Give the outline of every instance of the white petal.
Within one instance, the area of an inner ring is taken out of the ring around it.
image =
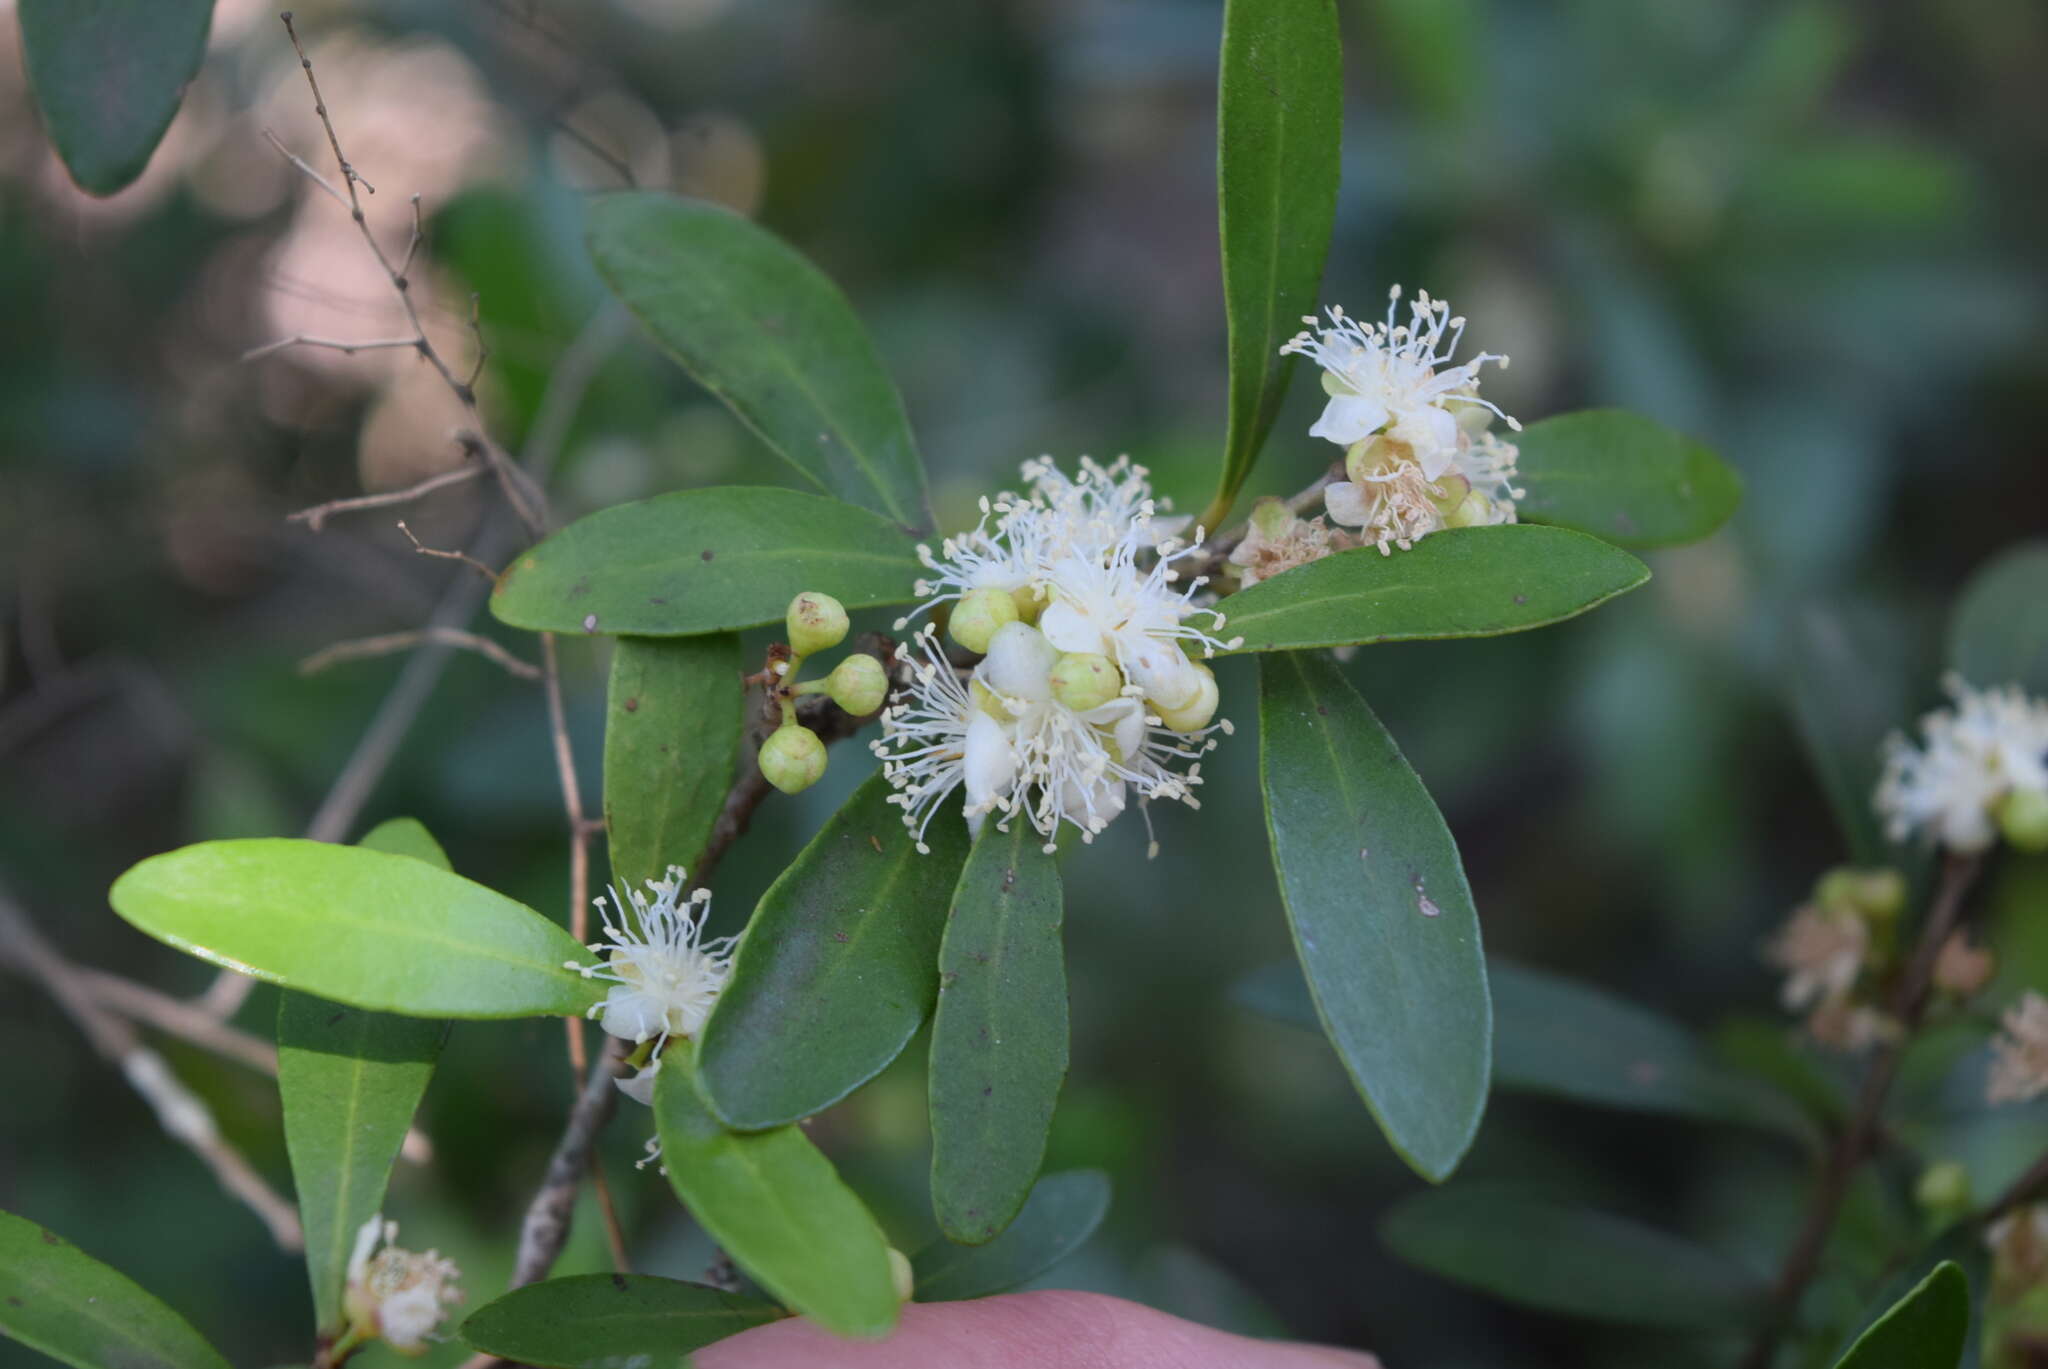
[[[651,1106],[655,1082],[661,1063],[658,1057],[653,1063],[641,1069],[630,1078],[615,1079],[616,1088],[627,1097],[643,1105]]]
[[[1045,639],[1061,652],[1102,652],[1104,633],[1099,623],[1082,609],[1067,601],[1058,601],[1048,606],[1041,615],[1038,626]]]
[[[1415,453],[1425,478],[1432,481],[1439,479],[1455,460],[1458,429],[1455,416],[1446,410],[1435,406],[1423,406],[1403,412],[1398,416],[1392,431],[1394,437],[1409,444]]]
[[[1036,701],[1051,698],[1050,671],[1062,652],[1036,628],[1019,621],[1001,626],[990,640],[988,654],[976,672],[988,686],[1001,694]],[[1056,605],[1045,610],[1048,617],[1056,610]]]
[[[1332,519],[1347,526],[1364,527],[1371,521],[1371,502],[1360,485],[1347,481],[1330,483],[1323,492],[1326,510]]]
[[[1193,701],[1202,689],[1202,674],[1176,644],[1138,634],[1121,634],[1126,669],[1132,682],[1143,690],[1145,696],[1164,709],[1179,709]]]
[[[1147,728],[1145,709],[1137,699],[1119,698],[1082,714],[1083,720],[1098,727],[1107,727],[1119,761],[1127,762],[1137,755],[1145,740]]]
[[[1362,395],[1332,396],[1319,419],[1309,430],[1312,437],[1321,437],[1344,446],[1348,446],[1376,432],[1388,422],[1388,413],[1385,405],[1375,398]]]
[[[1013,784],[1018,764],[1016,750],[1006,729],[987,713],[977,710],[969,722],[964,743],[963,776],[971,831],[976,817],[992,808],[995,800],[1006,795]]]
[[[1087,832],[1099,831],[1121,813],[1125,805],[1125,783],[1120,779],[1106,774],[1091,782],[1070,780],[1062,782],[1060,796],[1061,816]]]

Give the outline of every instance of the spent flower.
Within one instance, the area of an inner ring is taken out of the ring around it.
[[[397,1223],[385,1221],[381,1214],[372,1217],[358,1230],[347,1273],[343,1310],[358,1337],[381,1337],[394,1351],[411,1356],[423,1354],[449,1307],[462,1301],[459,1267],[436,1251],[415,1252],[396,1247]]]
[[[2001,1017],[2002,1032],[1992,1040],[1993,1058],[1987,1083],[1986,1100],[1993,1104],[2028,1101],[2048,1091],[2048,999],[2031,989]]]

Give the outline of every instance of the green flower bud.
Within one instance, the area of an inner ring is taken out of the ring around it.
[[[1862,869],[1844,866],[1829,870],[1815,886],[1814,900],[1823,907],[1853,912],[1874,921],[1889,921],[1903,911],[1907,895],[1906,881],[1898,871],[1886,868]]]
[[[908,1257],[894,1247],[890,1247],[888,1251],[890,1270],[895,1291],[900,1301],[907,1302],[911,1300],[914,1284],[913,1267]]]
[[[1125,682],[1115,663],[1099,653],[1080,652],[1063,654],[1053,666],[1049,675],[1052,694],[1057,701],[1077,712],[1086,712],[1119,697]]]
[[[1191,667],[1200,674],[1200,687],[1190,701],[1178,709],[1167,709],[1152,705],[1165,726],[1178,733],[1191,733],[1206,727],[1214,717],[1220,701],[1220,696],[1213,670],[1199,662],[1190,662]]]
[[[2035,790],[2013,790],[1998,805],[1997,816],[2000,827],[2008,841],[2017,849],[2027,852],[2040,852],[2048,849],[2048,794]]]
[[[1959,1216],[1969,1212],[1972,1203],[1971,1188],[1968,1174],[1963,1165],[1954,1161],[1944,1161],[1928,1167],[1920,1176],[1914,1190],[1915,1201],[1928,1215],[1943,1218]]]
[[[865,716],[880,708],[888,692],[888,679],[882,663],[871,655],[856,653],[845,657],[830,673],[826,682],[827,693],[845,711],[856,716]]]
[[[848,632],[848,619],[844,607],[836,598],[819,592],[805,592],[797,595],[790,603],[786,616],[787,641],[796,656],[808,656],[839,644]]]
[[[816,783],[826,771],[827,758],[824,744],[814,732],[802,726],[792,724],[780,728],[763,743],[758,758],[761,774],[775,787],[785,793],[798,793]]]
[[[947,630],[952,639],[967,650],[986,654],[990,640],[998,629],[1020,618],[1018,607],[1011,592],[999,589],[985,588],[968,592],[954,605]]]

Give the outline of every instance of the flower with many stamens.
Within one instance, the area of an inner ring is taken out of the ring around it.
[[[2036,834],[2034,816],[2048,806],[2048,700],[2027,696],[2018,685],[1978,690],[1952,673],[1943,682],[1955,706],[1933,710],[1920,721],[1923,744],[1917,747],[1898,733],[1887,739],[1884,771],[1874,798],[1893,840],[1903,840],[1917,831],[1958,853],[1976,853],[1990,848],[2002,828],[2015,844],[2030,847]]]
[[[605,958],[595,965],[566,962],[586,978],[611,981],[605,1000],[588,1010],[608,1034],[639,1044],[654,1041],[657,1054],[670,1037],[693,1037],[700,1031],[727,980],[735,937],[702,940],[710,896],[708,889],[685,895],[686,875],[681,867],[670,865],[663,879],[647,881],[647,893],[628,888],[623,898],[615,885],[609,896],[595,899],[606,940],[590,947]]]
[[[374,1215],[358,1230],[347,1271],[343,1305],[354,1339],[382,1338],[394,1351],[411,1356],[423,1354],[449,1307],[463,1300],[458,1266],[435,1251],[415,1252],[396,1247],[397,1224]]]

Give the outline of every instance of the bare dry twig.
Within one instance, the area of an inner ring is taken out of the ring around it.
[[[438,490],[473,479],[488,469],[483,464],[468,464],[440,473],[402,489],[374,494],[337,499],[288,514],[287,521],[305,523],[313,533],[323,531],[326,519],[337,514],[387,507],[410,502]]]
[[[412,648],[428,641],[474,652],[490,660],[517,678],[536,681],[543,677],[541,668],[519,658],[492,639],[462,629],[430,626],[332,644],[302,659],[298,667],[300,675],[312,675],[346,661],[376,658]]]

